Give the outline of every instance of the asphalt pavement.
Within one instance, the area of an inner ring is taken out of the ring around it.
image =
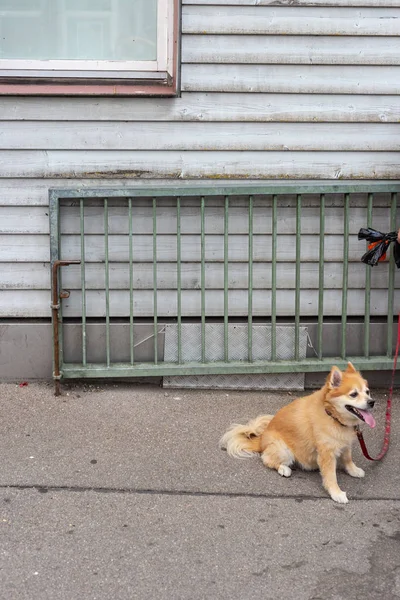
[[[0,597],[9,600],[259,600],[363,600],[400,598],[400,391],[394,394],[392,438],[388,456],[380,463],[367,462],[355,446],[355,462],[367,472],[362,481],[339,472],[339,483],[350,499],[347,505],[334,504],[322,487],[319,474],[295,470],[288,480],[265,468],[259,459],[233,460],[217,447],[219,439],[231,422],[244,422],[260,414],[272,413],[296,396],[285,393],[166,390],[156,386],[76,383],[63,386],[63,396],[56,398],[50,383],[31,383],[27,386],[0,383],[1,414],[0,525]],[[370,454],[378,453],[383,437],[386,390],[375,390],[377,429],[364,431]]]

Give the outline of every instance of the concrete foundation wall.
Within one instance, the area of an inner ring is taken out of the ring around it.
[[[2,321],[0,325],[0,381],[18,382],[39,379],[44,380],[52,378],[52,329],[50,321],[29,322],[15,321]],[[135,325],[135,360],[140,362],[151,361],[153,357],[153,323],[144,323]],[[113,361],[129,361],[129,326],[125,323],[112,323],[110,328],[111,334],[111,355]],[[105,326],[100,323],[87,323],[88,360],[95,362],[105,361]],[[64,327],[64,354],[66,362],[81,362],[81,327],[79,323],[66,323]],[[325,356],[338,356],[340,345],[340,326],[337,322],[324,325],[324,337],[323,342]],[[371,323],[371,355],[386,354],[386,323]],[[363,323],[348,324],[348,355],[362,355],[363,341]],[[391,375],[390,371],[363,371],[372,387],[389,387]],[[307,356],[315,355],[317,328],[315,323],[306,323],[310,338]],[[306,374],[306,387],[319,387],[326,377],[326,373]],[[163,361],[164,344],[163,323],[159,322],[158,358]],[[396,377],[396,384],[400,386],[400,372]],[[160,383],[161,379],[153,378],[152,383]],[[393,327],[393,340],[395,340],[395,327]]]

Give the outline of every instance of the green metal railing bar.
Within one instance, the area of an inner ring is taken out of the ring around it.
[[[206,360],[206,346],[205,323],[205,309],[206,311],[205,302],[205,291],[206,287],[205,276],[205,199],[203,195],[201,198],[201,360],[203,364]]]
[[[347,318],[348,296],[348,268],[349,246],[349,209],[350,195],[346,193],[344,196],[344,222],[343,245],[343,270],[342,293],[342,315],[341,338],[341,357],[345,360],[347,349]]]
[[[58,355],[57,366],[57,370],[59,371],[64,362],[64,342],[63,319],[63,304],[60,297],[60,292],[62,289],[62,269],[58,270],[58,280],[55,291],[53,288],[54,284],[53,277],[51,282],[52,290],[52,299],[56,294],[59,299],[57,315],[56,320],[52,309],[53,333],[53,377],[59,377],[55,374],[56,370],[56,354]],[[60,259],[61,253],[61,238],[60,215],[60,202],[57,193],[50,191],[49,193],[50,249],[51,269],[53,272],[53,265]],[[57,327],[58,333],[58,340],[54,339],[54,328]],[[59,383],[56,379],[56,393],[60,388]],[[57,320],[57,324],[53,323]]]
[[[157,365],[158,363],[158,300],[157,293],[158,285],[157,262],[157,201],[155,197],[153,199],[153,309],[154,317],[153,315],[154,329],[154,364]]]
[[[110,367],[111,358],[110,355],[110,297],[109,274],[109,233],[108,210],[108,199],[104,199],[104,233],[105,255],[105,296],[106,318],[106,359],[107,367]]]
[[[392,360],[381,356],[374,357],[374,361],[357,356],[348,356],[345,361],[339,357],[331,357],[321,360],[314,358],[296,361],[291,360],[267,361],[254,361],[250,363],[242,361],[232,361],[228,363],[215,361],[206,363],[188,362],[181,366],[176,363],[160,363],[156,370],[151,363],[136,363],[134,371],[125,363],[114,363],[109,369],[103,364],[88,364],[85,368],[76,364],[63,364],[63,377],[67,379],[72,378],[111,377],[154,376],[155,371],[158,376],[194,375],[243,374],[323,372],[328,372],[334,363],[341,369],[346,369],[348,359],[352,362],[361,370],[389,370],[393,367]]]
[[[80,230],[81,252],[81,276],[82,310],[82,364],[85,366],[87,362],[87,340],[86,317],[86,289],[85,260],[85,238],[84,215],[84,203],[82,199],[80,201]]]
[[[126,198],[135,196],[140,197],[185,197],[190,196],[195,197],[216,196],[228,196],[244,194],[248,196],[253,195],[315,194],[375,193],[400,192],[400,184],[396,182],[385,183],[377,182],[364,183],[360,182],[343,182],[338,183],[326,184],[311,183],[307,184],[301,182],[294,184],[250,184],[246,182],[242,184],[226,185],[209,184],[183,185],[178,186],[168,185],[147,187],[107,189],[107,197]],[[98,188],[78,188],[76,189],[64,189],[50,190],[50,198],[52,194],[56,205],[58,199],[89,198],[104,198],[104,189]]]
[[[300,354],[300,311],[301,267],[301,218],[302,198],[300,194],[298,194],[296,200],[296,263],[295,286],[296,286],[295,293],[295,360],[298,361]]]
[[[277,356],[276,343],[276,304],[277,282],[277,272],[276,274],[277,266],[277,195],[273,195],[272,200],[272,247],[271,284],[271,360],[275,361]]]
[[[387,334],[387,356],[392,357],[393,331],[394,301],[394,288],[395,266],[393,252],[390,252],[389,263],[389,272],[388,295]],[[397,193],[392,193],[391,196],[390,221],[390,231],[396,230],[396,217],[397,197]]]
[[[324,293],[324,279],[325,257],[324,253],[325,247],[325,194],[320,194],[320,220],[319,243],[319,276],[318,283],[319,287],[318,296],[318,321],[317,332],[318,356],[319,360],[322,360],[323,354],[323,327]]]
[[[367,268],[366,270],[365,289],[364,330],[364,354],[366,358],[369,358],[370,352],[370,318],[371,296],[371,269]],[[373,197],[372,192],[368,194],[367,215],[367,227],[372,226]]]
[[[224,358],[225,362],[229,362],[228,337],[228,326],[229,304],[228,296],[229,282],[229,197],[226,195],[224,206]]]
[[[252,335],[253,331],[253,197],[249,196],[248,221],[248,361],[253,362],[253,339]]]
[[[181,299],[182,291],[181,264],[181,201],[180,197],[177,197],[177,323],[178,329],[177,333],[178,341],[178,363],[182,365],[182,297]]]
[[[135,361],[134,331],[134,311],[133,288],[133,241],[133,225],[132,202],[132,198],[129,198],[128,200],[129,240],[128,239],[129,246],[129,299],[130,311],[129,316],[130,350],[130,356],[131,366],[133,366]]]

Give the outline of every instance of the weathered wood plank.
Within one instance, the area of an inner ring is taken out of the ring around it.
[[[0,205],[12,206],[48,206],[49,202],[49,189],[59,188],[66,189],[106,189],[111,187],[119,189],[130,188],[146,188],[154,184],[147,179],[133,181],[130,179],[123,179],[110,176],[105,179],[99,178],[62,178],[62,177],[50,178],[52,177],[21,179],[18,174],[16,178],[0,178]],[[160,178],[156,181],[157,186],[163,186],[167,187],[173,185],[170,180]],[[183,188],[188,185],[192,185],[191,181],[182,181],[178,184]],[[239,186],[243,182],[238,182]]]
[[[117,189],[133,189],[147,188],[154,185],[165,187],[167,196],[168,188],[177,184],[173,181],[160,178],[153,182],[146,179],[134,180],[111,177],[104,179],[79,178],[69,179],[60,177],[56,179],[52,178],[31,178],[27,179],[15,178],[0,178],[0,206],[18,206],[25,207],[44,206],[48,207],[48,191],[53,188],[64,189],[106,189],[110,188]],[[227,182],[239,190],[243,189],[244,195],[249,185],[260,183],[256,180],[249,179],[245,181],[231,178]],[[352,206],[366,207],[367,197],[366,193],[352,193],[351,198]],[[374,206],[388,207],[390,203],[390,195],[383,193],[374,194]],[[330,205],[342,208],[343,204],[343,194],[327,194],[326,200]],[[305,203],[307,198],[308,206],[319,206],[319,195],[304,196]],[[179,187],[183,190],[188,187],[193,188],[195,183],[191,179],[179,181]],[[211,182],[217,194],[219,186],[227,184],[225,179]],[[270,183],[275,187],[286,186],[286,181],[275,181]],[[248,205],[248,196],[238,197],[244,207]],[[350,181],[341,181],[340,185],[354,187],[354,183]],[[217,207],[219,200],[209,199],[206,205],[210,205],[214,202]],[[199,201],[187,199],[186,202],[192,202],[192,206],[197,206]],[[324,183],[332,184],[328,181],[316,182],[317,186]],[[367,181],[363,185],[375,184],[372,180]],[[286,198],[287,206],[291,206],[290,199]],[[262,182],[268,190],[269,182]],[[197,185],[203,185],[199,181]]]
[[[4,290],[0,295],[0,317],[50,317],[49,291],[45,290],[26,290],[23,295],[19,290]],[[247,318],[248,310],[248,290],[232,290],[229,294],[229,316]],[[186,317],[199,317],[201,313],[201,290],[184,290],[182,294],[182,315]],[[110,313],[112,317],[127,317],[129,313],[129,292],[113,290],[110,294]],[[176,292],[165,290],[158,293],[158,317],[175,317],[177,313],[177,303]],[[277,315],[281,317],[293,317],[295,302],[295,290],[277,290]],[[134,311],[137,318],[152,316],[153,298],[153,290],[137,292],[134,299]],[[105,317],[105,293],[100,291],[88,291],[86,300],[88,317]],[[206,312],[209,317],[223,317],[224,297],[223,290],[211,290],[206,293]],[[318,290],[303,290],[301,294],[300,315],[306,317],[315,317],[318,313]],[[264,290],[255,290],[253,296],[253,316],[261,317],[270,316],[271,293]],[[327,290],[324,299],[324,315],[340,317],[342,292],[338,290]],[[360,290],[348,290],[348,316],[363,317],[364,307],[364,292]],[[371,316],[385,316],[387,312],[387,290],[371,290]],[[64,316],[69,317],[81,317],[81,294],[75,290],[68,300],[63,301]]]
[[[0,151],[0,177],[38,177],[53,178],[57,177],[76,178],[114,178],[118,177],[132,181],[143,178],[195,179],[193,178],[234,179],[360,179],[394,179],[399,178],[400,154],[395,152],[274,152],[233,152],[196,151],[190,152],[124,151]]]
[[[49,261],[49,240],[47,235],[17,235],[11,234],[0,237],[0,262],[45,262]],[[111,262],[129,262],[129,251],[128,236],[120,235],[109,235],[109,258]],[[135,236],[133,249],[135,262],[153,262],[153,238],[149,235]],[[85,256],[87,262],[104,262],[104,235],[89,235],[85,241]],[[163,235],[157,239],[157,256],[160,263],[176,261],[176,235]],[[248,261],[248,235],[235,235],[230,238],[228,256],[230,261]],[[200,235],[183,235],[182,240],[182,256],[186,262],[199,262],[201,254]],[[224,237],[220,235],[206,235],[206,262],[222,262],[224,257]],[[271,261],[272,253],[272,236],[255,235],[253,242],[253,257],[255,261]],[[295,245],[293,235],[280,235],[277,240],[278,262],[290,262],[295,260]],[[61,236],[61,257],[65,259],[80,259],[80,235]],[[305,262],[314,262],[318,260],[318,235],[302,235],[301,259]],[[336,235],[325,235],[325,261],[330,262],[340,262],[343,258],[343,248]],[[358,263],[365,249],[365,243],[357,241],[357,236],[351,235],[349,239],[349,260]]]
[[[219,92],[245,92],[249,93],[264,92],[280,93],[357,94],[398,94],[398,82],[400,78],[400,68],[395,66],[365,66],[361,68],[357,66],[345,66],[317,65],[313,66],[299,65],[279,65],[275,66],[263,65],[224,65],[192,64],[182,66],[182,90],[186,91]]]
[[[9,289],[25,290],[29,289],[50,290],[50,263],[29,263],[2,263],[0,271],[0,290]],[[153,266],[149,263],[135,263],[133,269],[133,290],[153,290]],[[244,263],[228,263],[228,289],[248,289],[248,265]],[[109,281],[110,289],[129,289],[129,263],[111,263],[110,268]],[[201,271],[199,263],[183,263],[181,271],[182,289],[199,289],[201,280]],[[105,270],[103,265],[89,263],[85,270],[86,289],[101,290],[105,288]],[[177,268],[175,263],[164,263],[158,270],[157,284],[159,289],[177,289]],[[253,289],[270,289],[272,284],[272,272],[270,263],[255,263],[253,269]],[[205,274],[207,289],[224,289],[224,266],[220,263],[206,263]],[[325,289],[342,289],[343,263],[326,263],[324,269]],[[277,289],[295,289],[295,263],[279,263],[277,274]],[[318,267],[316,263],[304,263],[301,268],[301,289],[319,289],[319,278]],[[349,263],[349,289],[365,289],[366,267],[359,263]],[[81,290],[80,266],[71,266],[62,270],[64,288],[70,290]],[[388,261],[380,264],[378,269],[372,269],[371,284],[372,289],[388,289]]]
[[[187,123],[184,128],[180,123],[107,123],[79,122],[75,123],[65,122],[37,122],[18,121],[1,123],[0,150],[157,150],[237,150],[350,151],[400,151],[400,124],[374,124],[338,123],[327,124],[321,123]]]
[[[0,121],[28,120],[33,121],[126,121],[200,121],[309,122],[400,122],[400,95],[384,96],[345,95],[305,94],[299,95],[244,93],[207,93],[183,92],[181,98],[172,98],[167,101],[153,98],[96,98],[96,100],[87,98],[46,98],[45,104],[41,98],[29,97],[15,99],[10,97],[0,97]]]
[[[270,35],[266,36],[246,35],[184,35],[182,42],[182,63],[191,63],[272,64],[318,64],[333,65],[337,64],[348,65],[400,65],[400,51],[398,37],[376,37],[364,36],[360,37],[310,36]]]
[[[0,234],[47,234],[49,230],[48,207],[29,207],[0,206]],[[230,234],[246,234],[248,230],[248,212],[246,200],[238,201],[231,199],[230,204],[228,225]],[[156,213],[157,217],[157,235],[175,234],[177,230],[176,210],[172,202],[159,201]],[[183,234],[200,234],[200,215],[199,200],[186,204],[187,200],[181,204],[181,230]],[[151,234],[153,230],[153,209],[148,201],[147,206],[132,206],[132,230],[134,234]],[[253,212],[253,230],[255,234],[272,234],[272,217],[271,200],[266,200],[263,206],[256,200]],[[208,234],[224,234],[224,207],[222,202],[210,204],[207,200],[205,212],[205,229]],[[294,235],[296,231],[296,216],[294,200],[290,199],[290,206],[285,206],[281,200],[278,206],[278,234]],[[129,234],[129,223],[127,217],[127,205],[121,207],[109,202],[109,234]],[[84,224],[86,234],[102,234],[104,230],[104,209],[100,206],[89,205],[84,208],[85,217]],[[63,234],[80,234],[80,210],[78,206],[61,206],[61,230]],[[302,234],[316,234],[319,229],[319,211],[314,200],[313,206],[309,206],[307,200],[303,199],[302,206],[301,228]],[[328,198],[325,214],[326,223],[325,230],[327,234],[343,235],[343,209],[336,206],[330,207]],[[367,207],[355,207],[351,201],[349,224],[350,234],[357,234],[360,228],[367,221]],[[379,207],[373,211],[373,227],[385,232],[389,228],[390,208]]]
[[[372,36],[377,35],[396,36],[400,35],[400,11],[395,8],[348,8],[334,7],[254,6],[237,6],[233,9],[228,6],[205,6],[185,5],[182,12],[182,29],[185,34],[255,34],[305,35]]]
[[[379,7],[400,7],[400,0],[296,0],[296,6],[303,6],[340,7],[355,7],[357,6],[374,8]],[[182,5],[201,5],[224,6],[293,6],[293,0],[183,0]]]
[[[21,290],[33,289],[40,290],[50,290],[50,262],[44,262],[40,263],[36,262],[16,263],[2,263],[0,270],[0,290],[10,289]],[[27,260],[35,261],[35,257],[27,257]]]
[[[49,215],[47,207],[39,207],[35,206],[29,207],[17,207],[10,205],[1,206],[0,202],[0,235],[9,233],[22,234],[26,233],[37,234],[45,234],[49,233]]]

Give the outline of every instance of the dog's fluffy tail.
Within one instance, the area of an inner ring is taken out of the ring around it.
[[[272,419],[274,415],[262,415],[250,421],[244,425],[233,424],[223,436],[220,441],[220,447],[226,450],[229,455],[235,458],[246,458],[261,452],[261,436],[264,431]]]

